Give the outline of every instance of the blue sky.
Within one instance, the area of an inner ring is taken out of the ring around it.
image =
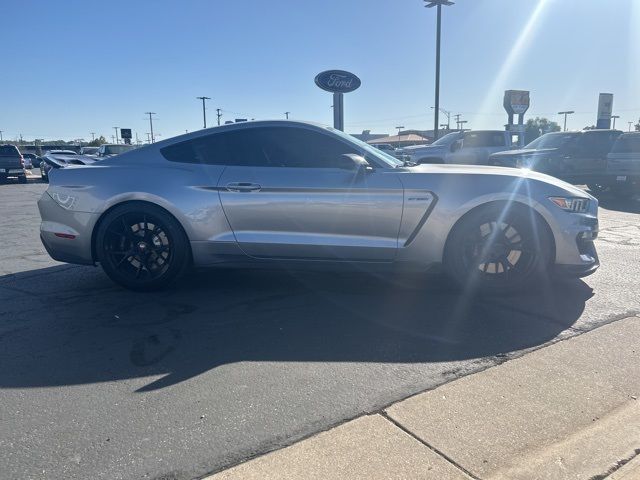
[[[195,96],[212,96],[208,104],[208,124],[215,122],[215,108],[223,108],[224,120],[236,118],[284,118],[284,111],[291,111],[291,118],[332,124],[331,95],[318,89],[312,80],[318,72],[331,68],[349,69],[362,79],[362,88],[345,96],[345,123],[347,132],[393,132],[395,125],[421,129],[431,128],[434,78],[435,10],[423,8],[421,0],[304,0],[60,1],[3,0],[1,38],[3,66],[0,70],[0,128],[8,138],[90,138],[90,131],[110,137],[114,126],[130,127],[143,138],[149,130],[144,111],[158,112],[153,128],[165,138],[202,127],[201,103]],[[543,115],[560,122],[559,110],[576,110],[567,125],[573,130],[595,123],[598,92],[614,93],[614,114],[621,115],[617,126],[628,128],[627,122],[640,118],[640,0],[456,0],[456,4],[443,10],[441,105],[453,114],[461,112],[471,128],[501,128],[506,121],[501,99],[505,88],[531,90],[532,105],[527,116]]]

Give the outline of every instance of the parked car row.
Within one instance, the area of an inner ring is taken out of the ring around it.
[[[588,130],[577,132],[556,132],[543,135],[521,149],[513,149],[510,132],[497,130],[452,132],[429,145],[410,146],[395,151],[395,156],[408,158],[412,163],[489,165],[529,169],[547,174],[576,185],[587,185],[593,193],[608,191],[622,195],[628,195],[640,191],[640,132],[624,133],[619,130]]]
[[[624,133],[619,130],[588,130],[579,132],[561,132],[545,134],[532,142],[523,149],[500,152],[490,156],[489,165],[523,168],[547,174],[573,184],[587,185],[591,191],[597,194],[606,191],[625,196],[635,193],[638,189],[640,170],[640,133]]]

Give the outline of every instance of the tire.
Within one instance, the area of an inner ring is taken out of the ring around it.
[[[129,289],[139,291],[151,291],[165,288],[187,271],[191,261],[191,253],[188,238],[177,220],[160,207],[142,202],[131,202],[114,208],[101,220],[96,233],[96,256],[106,274],[115,282]]]
[[[535,211],[525,206],[500,204],[491,204],[471,211],[456,224],[449,237],[445,250],[444,266],[446,271],[460,287],[466,290],[501,293],[508,291],[520,290],[545,276],[548,272],[552,262],[553,240],[548,227]]]
[[[27,179],[26,175],[21,175],[19,176],[18,177],[18,183],[21,184],[27,184]]]

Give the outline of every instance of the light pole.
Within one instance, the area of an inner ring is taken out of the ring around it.
[[[401,129],[406,128],[403,126],[398,126],[394,128],[398,129],[398,148],[400,148],[400,133]]]
[[[618,115],[613,115],[610,117],[614,120],[613,121],[612,129],[615,129],[616,119],[620,118],[620,116]]]
[[[151,139],[151,143],[154,143],[155,141],[153,130],[152,115],[154,115],[157,113],[153,112],[145,112],[146,115],[149,115],[150,131]]]
[[[115,143],[117,144],[119,143],[118,132],[118,128],[120,128],[116,126],[112,127],[114,128],[116,133],[115,138]]]
[[[557,113],[560,115],[564,115],[564,126],[563,131],[567,131],[567,126],[566,128],[567,122],[567,117],[569,114],[573,114],[576,112],[572,111],[562,111]]]
[[[203,120],[204,126],[203,128],[207,129],[206,120],[206,114],[205,101],[210,99],[210,97],[203,96],[201,97],[195,97],[202,100],[203,116]]]
[[[288,111],[286,112],[284,112],[287,120],[289,119],[289,116],[290,112]]]
[[[633,121],[629,121],[628,123],[629,127],[628,131],[631,132],[632,130]]]
[[[4,131],[0,130],[0,142],[4,141],[3,140],[2,134],[3,132]]]
[[[428,8],[437,7],[437,17],[436,40],[436,58],[435,83],[434,132],[434,140],[438,140],[439,116],[439,98],[440,76],[440,54],[441,32],[441,9],[442,5],[449,6],[454,4],[454,2],[447,0],[423,0],[428,3],[424,6]]]

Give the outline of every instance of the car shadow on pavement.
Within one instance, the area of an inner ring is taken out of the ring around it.
[[[0,388],[38,387],[85,384],[143,377],[152,377],[138,391],[155,390],[179,383],[222,365],[238,362],[383,362],[387,363],[450,362],[501,355],[540,345],[558,336],[579,318],[593,292],[587,284],[578,280],[548,283],[529,293],[469,297],[449,287],[442,277],[266,271],[219,270],[193,274],[174,289],[153,293],[133,293],[113,285],[98,268],[65,265],[0,277]]]

